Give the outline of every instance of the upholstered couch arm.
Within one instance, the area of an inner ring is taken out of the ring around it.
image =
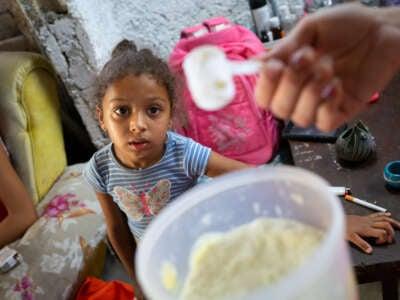
[[[72,299],[76,290],[84,278],[89,275],[99,276],[103,268],[106,248],[104,243],[106,228],[101,209],[93,190],[82,177],[82,169],[85,164],[74,165],[66,167],[66,161],[57,93],[57,80],[50,64],[42,56],[31,53],[15,53],[0,52],[0,135],[5,141],[11,156],[13,165],[34,199],[39,218],[26,232],[22,238],[10,244],[9,247],[16,249],[21,256],[21,263],[8,272],[0,275],[0,299],[34,299],[38,300],[57,299],[65,300]]]
[[[50,64],[41,55],[25,52],[0,52],[0,134],[5,141],[11,155],[12,162],[17,172],[28,189],[35,203],[41,200],[66,167],[66,159],[60,118],[56,76]]]

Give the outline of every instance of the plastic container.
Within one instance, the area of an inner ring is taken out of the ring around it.
[[[305,260],[304,264],[273,285],[255,290],[252,294],[246,295],[245,299],[270,299],[289,300],[308,299],[323,300],[358,299],[348,251],[344,236],[344,214],[338,198],[328,191],[326,181],[307,171],[292,167],[265,167],[229,174],[199,185],[183,195],[166,208],[150,225],[139,245],[136,260],[138,278],[148,298],[158,300],[179,299],[179,292],[169,292],[164,289],[161,280],[161,269],[165,262],[172,263],[176,268],[178,275],[178,282],[182,286],[188,271],[189,256],[196,239],[204,233],[223,232],[249,222],[259,217],[280,217],[292,219],[317,227],[326,233],[317,250]]]

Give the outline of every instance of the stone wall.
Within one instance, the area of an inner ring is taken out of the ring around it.
[[[170,0],[166,1],[152,0],[56,0],[14,0],[12,7],[13,14],[17,15],[19,20],[24,23],[21,27],[40,47],[41,52],[48,56],[62,79],[89,133],[92,141],[98,148],[107,142],[95,120],[93,105],[90,98],[90,88],[92,79],[109,57],[111,50],[119,40],[126,38],[134,40],[139,47],[150,47],[157,53],[166,58],[179,37],[180,30],[185,27],[196,24],[206,18],[223,15],[238,23],[248,27],[253,26],[247,0],[232,0],[228,1],[216,0],[195,1],[191,0]]]

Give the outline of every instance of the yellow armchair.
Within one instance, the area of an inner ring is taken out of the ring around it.
[[[88,275],[99,275],[103,269],[105,254],[105,228],[104,219],[92,188],[86,183],[81,175],[83,164],[67,165],[57,92],[57,79],[51,66],[42,56],[33,53],[15,52],[0,52],[0,133],[10,153],[12,163],[31,195],[40,218],[30,227],[21,239],[9,245],[21,254],[22,262],[8,273],[0,274],[0,299],[21,299],[23,295],[29,295],[36,299],[71,299],[83,279]]]
[[[66,167],[66,158],[59,112],[56,77],[50,64],[39,55],[31,53],[3,52],[0,55],[0,133],[12,155],[13,164],[36,204],[47,192]]]

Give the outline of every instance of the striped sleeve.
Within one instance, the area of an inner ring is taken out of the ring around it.
[[[86,165],[83,170],[83,176],[88,183],[98,192],[106,193],[106,189],[103,178],[101,176],[98,171],[98,166],[96,162],[95,155],[89,160],[89,161]]]
[[[187,142],[184,153],[184,168],[187,175],[193,178],[196,178],[205,174],[209,158],[211,153],[211,149],[200,144],[191,139],[187,139]]]

